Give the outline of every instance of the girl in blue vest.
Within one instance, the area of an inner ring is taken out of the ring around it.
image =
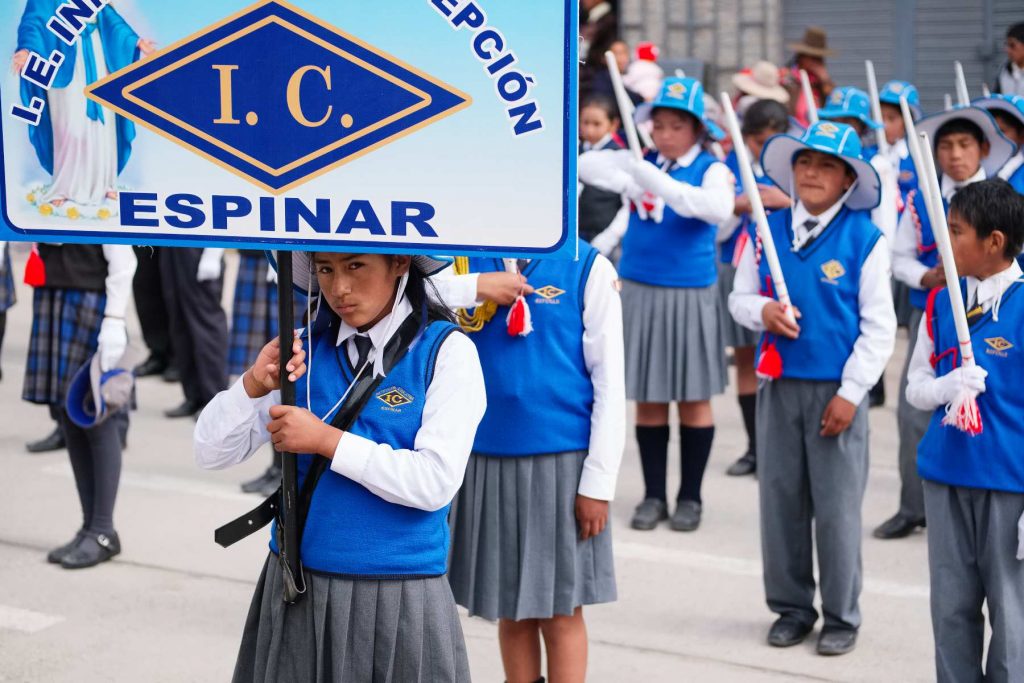
[[[765,172],[777,185],[794,188],[794,208],[775,212],[767,219],[794,307],[795,323],[778,302],[767,264],[753,243],[746,246],[728,305],[737,322],[762,332],[762,352],[776,355],[775,379],[762,383],[757,398],[758,472],[764,581],[768,607],[779,616],[768,633],[768,643],[783,648],[804,641],[817,619],[813,557],[816,545],[824,623],[817,648],[824,656],[852,651],[861,621],[858,598],[861,586],[861,509],[868,473],[867,393],[881,375],[894,346],[896,326],[889,282],[889,251],[880,229],[871,222],[870,213],[880,199],[879,179],[872,166],[861,157],[859,137],[850,126],[823,120],[809,128],[801,139],[778,135],[767,142],[760,160]]]
[[[646,488],[644,500],[637,506],[632,522],[633,528],[649,530],[668,517],[666,475],[670,405],[677,402],[680,425],[681,481],[670,526],[679,531],[697,530],[702,516],[701,484],[715,434],[710,398],[725,391],[726,376],[718,298],[716,242],[717,226],[733,214],[736,183],[726,166],[701,147],[712,123],[705,118],[702,83],[691,78],[668,78],[657,98],[636,111],[639,122],[652,120],[655,147],[639,162],[627,151],[585,153],[580,159],[580,179],[625,194],[633,203],[620,261],[625,338],[627,397],[637,402],[636,432]]]
[[[756,446],[755,415],[757,380],[754,363],[757,334],[736,323],[728,313],[728,297],[732,290],[736,265],[747,241],[756,238],[756,229],[750,217],[750,201],[738,183],[734,216],[719,226],[719,239],[725,238],[719,245],[720,257],[718,267],[720,310],[723,316],[724,344],[733,348],[737,379],[737,393],[748,441],[747,451],[727,469],[727,473],[732,476],[748,475],[756,472]],[[742,128],[743,142],[749,150],[750,158],[756,160],[754,170],[764,206],[769,210],[788,207],[791,200],[764,173],[758,161],[764,144],[773,135],[787,132],[790,125],[787,109],[775,100],[758,100],[749,106],[743,117]],[[736,178],[740,177],[736,153],[731,151],[725,162]]]
[[[931,422],[917,452],[928,520],[928,545],[937,681],[946,682],[1016,680],[1024,670],[1024,453],[1020,445],[1024,440],[1024,396],[1019,385],[1024,373],[1024,276],[1015,258],[1024,244],[1024,199],[1001,179],[973,183],[956,194],[949,207],[949,229],[977,365],[961,367],[958,340],[947,289],[932,290],[913,352],[907,394],[914,406],[929,413]],[[982,434],[973,437],[943,424],[945,409],[965,384],[979,392],[977,402],[983,425]],[[984,621],[983,606],[986,602],[992,632],[983,672]]]
[[[230,389],[217,395],[201,415],[195,431],[195,458],[203,468],[224,468],[241,462],[270,440],[277,450],[299,453],[299,487],[316,457],[328,458],[331,464],[315,486],[301,539],[300,554],[307,592],[299,602],[285,606],[275,536],[250,609],[235,670],[234,681],[322,680],[343,681],[396,680],[469,681],[469,672],[462,632],[445,574],[448,554],[448,507],[462,481],[472,441],[487,402],[475,346],[451,323],[451,313],[427,295],[427,276],[441,264],[427,257],[326,253],[294,253],[295,287],[316,297],[315,320],[294,344],[289,366],[300,408],[280,405],[277,341],[267,344],[256,361]],[[350,430],[343,432],[329,425],[354,381],[365,372],[382,378]],[[398,329],[410,323],[417,333],[407,353],[384,375],[383,352]]]
[[[1017,147],[1017,153],[1010,158],[998,172],[998,176],[1008,182],[1019,193],[1024,194],[1024,97],[1016,95],[997,95],[986,98],[980,98],[971,103],[975,106],[982,107],[992,115],[1004,136],[1014,143]]]
[[[455,599],[473,615],[499,621],[499,641],[507,680],[511,683],[532,683],[541,677],[541,636],[546,644],[549,681],[583,681],[587,670],[587,639],[582,606],[615,601],[616,589],[608,509],[614,493],[625,437],[625,405],[622,315],[614,268],[595,248],[580,240],[578,260],[525,261],[517,265],[533,288],[527,298],[534,330],[526,336],[511,336],[505,323],[514,295],[492,301],[500,305],[491,321],[470,335],[480,354],[490,407],[479,427],[463,486],[453,507],[450,579]],[[501,259],[478,258],[469,260],[469,274],[450,279],[442,289],[450,305],[474,307],[483,289],[509,276]]]
[[[916,124],[918,131],[928,132],[934,147],[945,207],[959,188],[995,175],[1013,153],[1013,144],[1001,135],[993,117],[978,107],[960,107],[925,117]],[[908,195],[908,205],[900,219],[893,247],[893,276],[909,288],[912,308],[908,323],[910,349],[915,344],[929,289],[944,286],[945,280],[923,198],[918,191]],[[874,530],[875,538],[896,539],[907,536],[926,524],[923,492],[917,472],[917,447],[927,428],[930,415],[907,402],[905,391],[910,360],[908,355],[902,371],[900,386],[900,400],[897,413],[899,436],[900,502],[898,512]]]

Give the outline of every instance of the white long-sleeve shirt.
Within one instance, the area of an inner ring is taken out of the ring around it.
[[[735,198],[735,180],[727,166],[719,162],[711,165],[705,173],[701,185],[697,186],[672,180],[670,193],[661,195],[667,206],[681,216],[697,219],[715,225],[732,216]],[[627,169],[635,162],[629,150],[586,152],[579,157],[579,175],[582,182],[634,198],[643,192]],[[664,171],[673,165],[684,168],[689,167],[701,152],[700,145],[695,145],[682,156],[672,161],[659,154],[655,164]]]
[[[595,259],[584,289],[583,325],[584,331],[582,343],[585,364],[594,388],[594,397],[588,455],[585,459],[578,494],[601,500],[613,500],[625,442],[626,410],[624,368],[624,350],[621,302],[616,284],[617,274],[611,263],[600,254]],[[433,277],[443,300],[451,307],[473,307],[477,305],[477,274],[454,276],[449,270]],[[544,330],[536,330],[531,334],[543,334]],[[501,320],[489,324],[504,324]],[[499,411],[502,406],[492,406]]]
[[[861,270],[858,299],[860,317],[859,332],[852,353],[844,365],[838,395],[857,406],[879,379],[894,349],[897,324],[889,281],[890,263],[888,246],[884,240],[879,240],[867,257]],[[733,289],[728,298],[729,311],[740,325],[758,332],[764,331],[762,316],[764,306],[774,300],[760,294],[760,281],[753,243],[749,241],[745,246],[737,271]],[[812,216],[799,201],[793,211],[794,245],[776,244],[776,249],[801,248],[810,239],[825,229],[843,205],[838,203],[816,217],[819,222],[813,231],[807,231],[803,223]],[[793,302],[799,309],[799,292],[793,292]]]
[[[934,410],[944,403],[939,395],[935,370],[931,364],[931,357],[934,352],[934,343],[927,331],[928,321],[923,316],[919,327],[916,345],[912,351],[911,361],[908,370],[908,382],[906,390],[906,397],[909,403],[920,410],[930,411]],[[1007,269],[984,280],[979,280],[973,277],[966,277],[967,293],[967,302],[977,304],[986,313],[1001,300],[1002,295],[1013,282],[1021,278],[1022,271],[1020,266],[1015,260]],[[944,292],[938,296],[948,296]],[[998,310],[992,314],[997,316]]]
[[[486,394],[478,355],[474,345],[464,334],[450,334],[439,348],[433,379],[426,392],[421,424],[416,434],[413,449],[401,449],[347,432],[343,433],[331,463],[331,470],[360,484],[386,501],[428,511],[440,509],[452,500],[461,485],[477,428],[486,408]],[[240,378],[232,387],[216,396],[202,412],[195,428],[194,447],[196,463],[204,469],[221,469],[243,462],[271,438],[265,427],[270,421],[269,408],[281,402],[280,391],[275,391],[259,399],[250,399]],[[403,321],[413,310],[404,297],[393,313],[383,319],[366,333],[375,349],[387,342],[384,338],[392,317]],[[357,332],[343,323],[337,342],[344,345],[353,364],[358,360],[354,344],[346,343]],[[316,373],[318,358],[313,357],[309,372]],[[305,397],[300,396],[298,402],[304,403]],[[335,362],[331,358],[318,362]]]
[[[908,208],[900,217],[892,250],[892,268],[894,277],[913,289],[922,289],[921,280],[930,268],[918,260],[918,229]],[[986,179],[985,171],[980,169],[975,175],[961,183],[957,183],[947,176],[941,178],[941,191],[947,202],[963,186]]]
[[[126,316],[127,306],[132,294],[132,284],[137,265],[137,259],[131,246],[121,245],[103,245],[102,250],[107,263],[107,275],[105,282],[106,301],[104,315],[122,319]]]

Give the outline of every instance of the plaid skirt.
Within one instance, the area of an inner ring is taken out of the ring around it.
[[[26,401],[42,404],[62,404],[73,374],[95,354],[106,302],[105,293],[78,290],[36,288],[33,297],[33,317],[22,397]]]
[[[263,254],[256,255],[241,252],[234,292],[227,367],[229,376],[243,374],[256,359],[263,346],[278,335],[278,285],[267,281],[269,263]],[[305,312],[305,296],[295,295],[295,316],[297,321],[303,319]]]
[[[9,250],[9,248],[4,248],[4,256],[3,273],[0,277],[0,313],[5,312],[15,304],[16,300],[16,295],[15,282],[13,277],[12,266]]]

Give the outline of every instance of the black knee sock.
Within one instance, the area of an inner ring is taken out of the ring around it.
[[[751,455],[756,456],[756,433],[755,426],[756,404],[756,392],[755,394],[739,395],[738,399],[741,409],[743,421],[748,438],[748,451]]]
[[[76,488],[79,496],[83,519],[82,524],[82,529],[88,529],[93,516],[94,508],[94,489],[93,484],[94,478],[93,463],[85,430],[72,423],[65,413],[61,418],[60,426],[64,435],[73,472]]]
[[[710,455],[715,427],[694,427],[680,426],[681,479],[677,500],[688,500],[701,502],[701,490],[704,473]]]
[[[655,498],[663,501],[667,501],[666,486],[667,452],[670,432],[667,424],[660,426],[636,426],[636,433],[646,489],[645,498]]]
[[[119,421],[115,416],[88,430],[78,427],[64,417],[65,436],[83,511],[83,528],[95,533],[114,533],[113,512],[121,471],[122,453],[120,445]]]

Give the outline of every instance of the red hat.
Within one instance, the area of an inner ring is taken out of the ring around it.
[[[659,54],[659,49],[653,42],[642,42],[637,44],[636,49],[636,59],[642,61],[649,61],[653,62],[657,61]]]

